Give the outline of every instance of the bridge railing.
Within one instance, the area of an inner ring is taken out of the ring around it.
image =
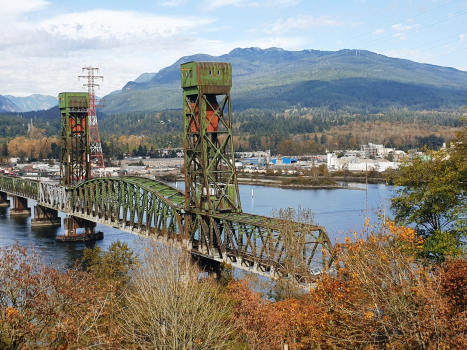
[[[33,199],[37,200],[39,196],[39,186],[40,182],[36,180],[26,179],[19,177],[4,175],[0,175],[0,190],[7,192],[11,194]]]

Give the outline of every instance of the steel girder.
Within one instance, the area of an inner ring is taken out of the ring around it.
[[[0,178],[0,190],[4,192],[10,193],[10,194],[32,199],[37,200],[39,196],[39,186],[40,182],[36,180],[22,179],[24,178],[1,175]]]
[[[313,279],[313,275],[329,268],[332,260],[333,247],[324,227],[299,223],[251,214],[241,213],[231,213],[212,215],[192,214],[188,213],[186,221],[188,228],[188,240],[191,244],[191,251],[202,256],[210,258],[214,260],[227,262],[238,268],[275,278],[291,274],[290,263],[293,258],[291,254],[295,254],[296,275],[291,277],[301,281],[308,281]],[[295,244],[291,244],[290,239],[284,233],[288,231],[294,238]],[[297,262],[297,252],[300,257]]]
[[[69,214],[124,230],[128,232],[144,235],[156,235],[176,240],[180,243],[184,243],[184,209],[179,205],[184,203],[184,193],[161,182],[135,177],[121,177],[117,178],[109,177],[107,178],[97,178],[83,182],[70,189],[70,205]]]
[[[0,175],[0,191],[37,200],[39,205],[62,211],[74,216],[136,234],[171,242],[197,255],[221,262],[225,261],[236,267],[266,276],[276,278],[290,273],[286,265],[291,253],[290,238],[284,232],[293,232],[292,236],[299,239],[300,258],[297,264],[305,269],[293,277],[301,281],[309,281],[317,270],[327,269],[332,259],[333,248],[324,227],[308,225],[244,213],[226,213],[212,214],[187,210],[185,206],[185,197],[183,192],[159,181],[136,177],[118,177],[96,178],[80,183],[74,187],[68,188],[56,184]]]

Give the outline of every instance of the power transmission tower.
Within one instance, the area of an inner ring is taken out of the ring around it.
[[[105,175],[105,167],[103,155],[101,142],[99,134],[96,111],[96,107],[104,107],[104,105],[96,105],[95,91],[95,87],[99,88],[101,86],[95,83],[96,79],[103,79],[105,78],[94,74],[99,72],[99,68],[95,68],[91,66],[82,68],[82,72],[87,71],[87,75],[83,76],[79,76],[78,78],[84,78],[88,80],[88,84],[83,84],[83,87],[88,87],[89,99],[89,104],[88,117],[90,133],[90,157],[95,159],[98,168],[103,170]]]

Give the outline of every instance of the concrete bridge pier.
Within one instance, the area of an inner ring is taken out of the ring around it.
[[[10,216],[13,215],[21,216],[19,215],[27,216],[31,214],[31,208],[28,207],[28,203],[27,198],[25,198],[17,196],[13,196],[13,208],[10,209]]]
[[[7,198],[7,193],[5,192],[1,192],[0,190],[0,207],[8,207],[10,205],[10,201]]]
[[[97,224],[94,222],[84,219],[76,217],[70,216],[64,219],[65,232],[65,236],[74,236],[80,234],[76,231],[79,229],[84,228],[84,235],[92,235],[96,233],[95,230]]]
[[[59,226],[61,225],[61,219],[58,215],[58,211],[53,209],[38,205],[34,206],[34,217],[31,221],[31,226]]]
[[[96,232],[96,223],[82,218],[72,216],[68,216],[68,217],[64,219],[65,235],[60,235],[55,238],[59,241],[92,241],[99,240],[103,239],[103,231]],[[78,233],[78,229],[83,229],[84,227],[84,232]]]
[[[193,260],[200,268],[202,270],[206,272],[211,276],[215,278],[220,278],[221,276],[222,269],[221,268],[221,262],[219,262],[215,260],[201,256],[196,255],[192,255]]]

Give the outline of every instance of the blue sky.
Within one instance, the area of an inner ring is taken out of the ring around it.
[[[225,54],[238,47],[278,47],[290,50],[315,50],[365,49],[385,55],[456,68],[467,72],[467,1],[439,0],[315,0],[185,0],[119,1],[11,0],[0,0],[0,95],[26,96],[34,93],[56,95],[63,91],[80,91],[83,84],[76,79],[84,66],[99,67],[105,79],[98,94],[102,96],[114,90],[121,89],[126,82],[135,79],[143,72],[156,72],[183,56],[199,53],[218,55]]]

